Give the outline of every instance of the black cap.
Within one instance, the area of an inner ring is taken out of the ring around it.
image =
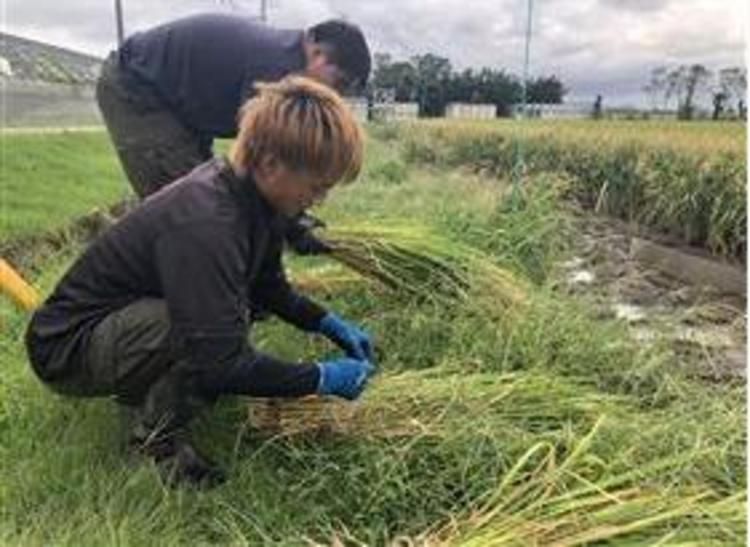
[[[343,20],[335,19],[322,22],[308,29],[308,35],[314,42],[325,45],[330,49],[331,61],[344,71],[351,80],[351,84],[358,88],[364,87],[368,80],[371,68],[371,57],[369,49],[363,34],[359,27]]]

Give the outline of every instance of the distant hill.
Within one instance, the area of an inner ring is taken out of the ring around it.
[[[91,84],[95,82],[98,76],[102,60],[95,56],[81,53],[21,37],[0,32],[0,77],[21,80],[39,81],[69,84]]]

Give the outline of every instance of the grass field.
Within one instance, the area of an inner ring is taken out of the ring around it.
[[[102,207],[116,202],[128,194],[129,188],[113,156],[114,152],[104,132],[76,132],[57,134],[31,134],[5,135],[0,142],[0,155],[2,162],[0,173],[0,242],[61,228],[97,207]]]
[[[659,344],[644,347],[631,339],[622,323],[594,318],[586,301],[567,297],[555,291],[549,275],[555,263],[566,258],[575,233],[563,197],[569,195],[569,176],[548,171],[530,174],[521,199],[510,202],[510,181],[499,172],[468,172],[458,164],[428,165],[404,152],[420,135],[374,127],[362,180],[335,192],[318,214],[337,230],[373,225],[435,235],[450,245],[470,247],[497,266],[507,268],[526,288],[529,298],[522,307],[505,309],[488,293],[450,302],[401,291],[391,292],[357,278],[326,259],[289,260],[292,276],[334,310],[364,324],[378,340],[380,373],[358,405],[351,431],[344,435],[270,437],[247,427],[247,401],[225,399],[197,425],[199,444],[230,470],[230,482],[210,492],[163,489],[153,468],[127,460],[120,450],[116,410],[109,400],[69,401],[48,393],[31,374],[21,344],[26,315],[1,302],[0,381],[0,545],[194,545],[198,544],[363,545],[415,544],[440,545],[742,545],[746,539],[745,385],[703,382],[683,374],[677,355]],[[124,185],[104,133],[66,136],[6,136],[3,141],[3,243],[35,233],[64,228],[72,218],[122,198]],[[261,349],[290,358],[318,358],[333,351],[330,345],[271,320],[256,326],[251,338]],[[26,272],[41,289],[48,291],[82,248],[74,243],[39,258]],[[669,129],[697,140],[698,128],[721,132],[708,124]],[[652,138],[674,140],[653,128]],[[571,131],[585,132],[586,125],[572,124]]]

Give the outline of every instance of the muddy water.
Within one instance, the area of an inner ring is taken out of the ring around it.
[[[634,231],[626,224],[590,215],[581,214],[574,220],[576,236],[572,244],[573,258],[558,264],[554,275],[561,290],[593,302],[597,317],[618,320],[627,324],[634,341],[639,344],[652,344],[658,341],[666,341],[673,348],[680,366],[691,375],[713,381],[742,380],[746,377],[746,302],[742,296],[722,295],[716,288],[694,286],[667,276],[635,260],[631,252],[631,244]]]

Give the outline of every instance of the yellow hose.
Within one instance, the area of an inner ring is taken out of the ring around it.
[[[6,293],[19,306],[28,311],[35,309],[39,305],[40,297],[36,290],[25,281],[4,259],[0,259],[0,292]]]

